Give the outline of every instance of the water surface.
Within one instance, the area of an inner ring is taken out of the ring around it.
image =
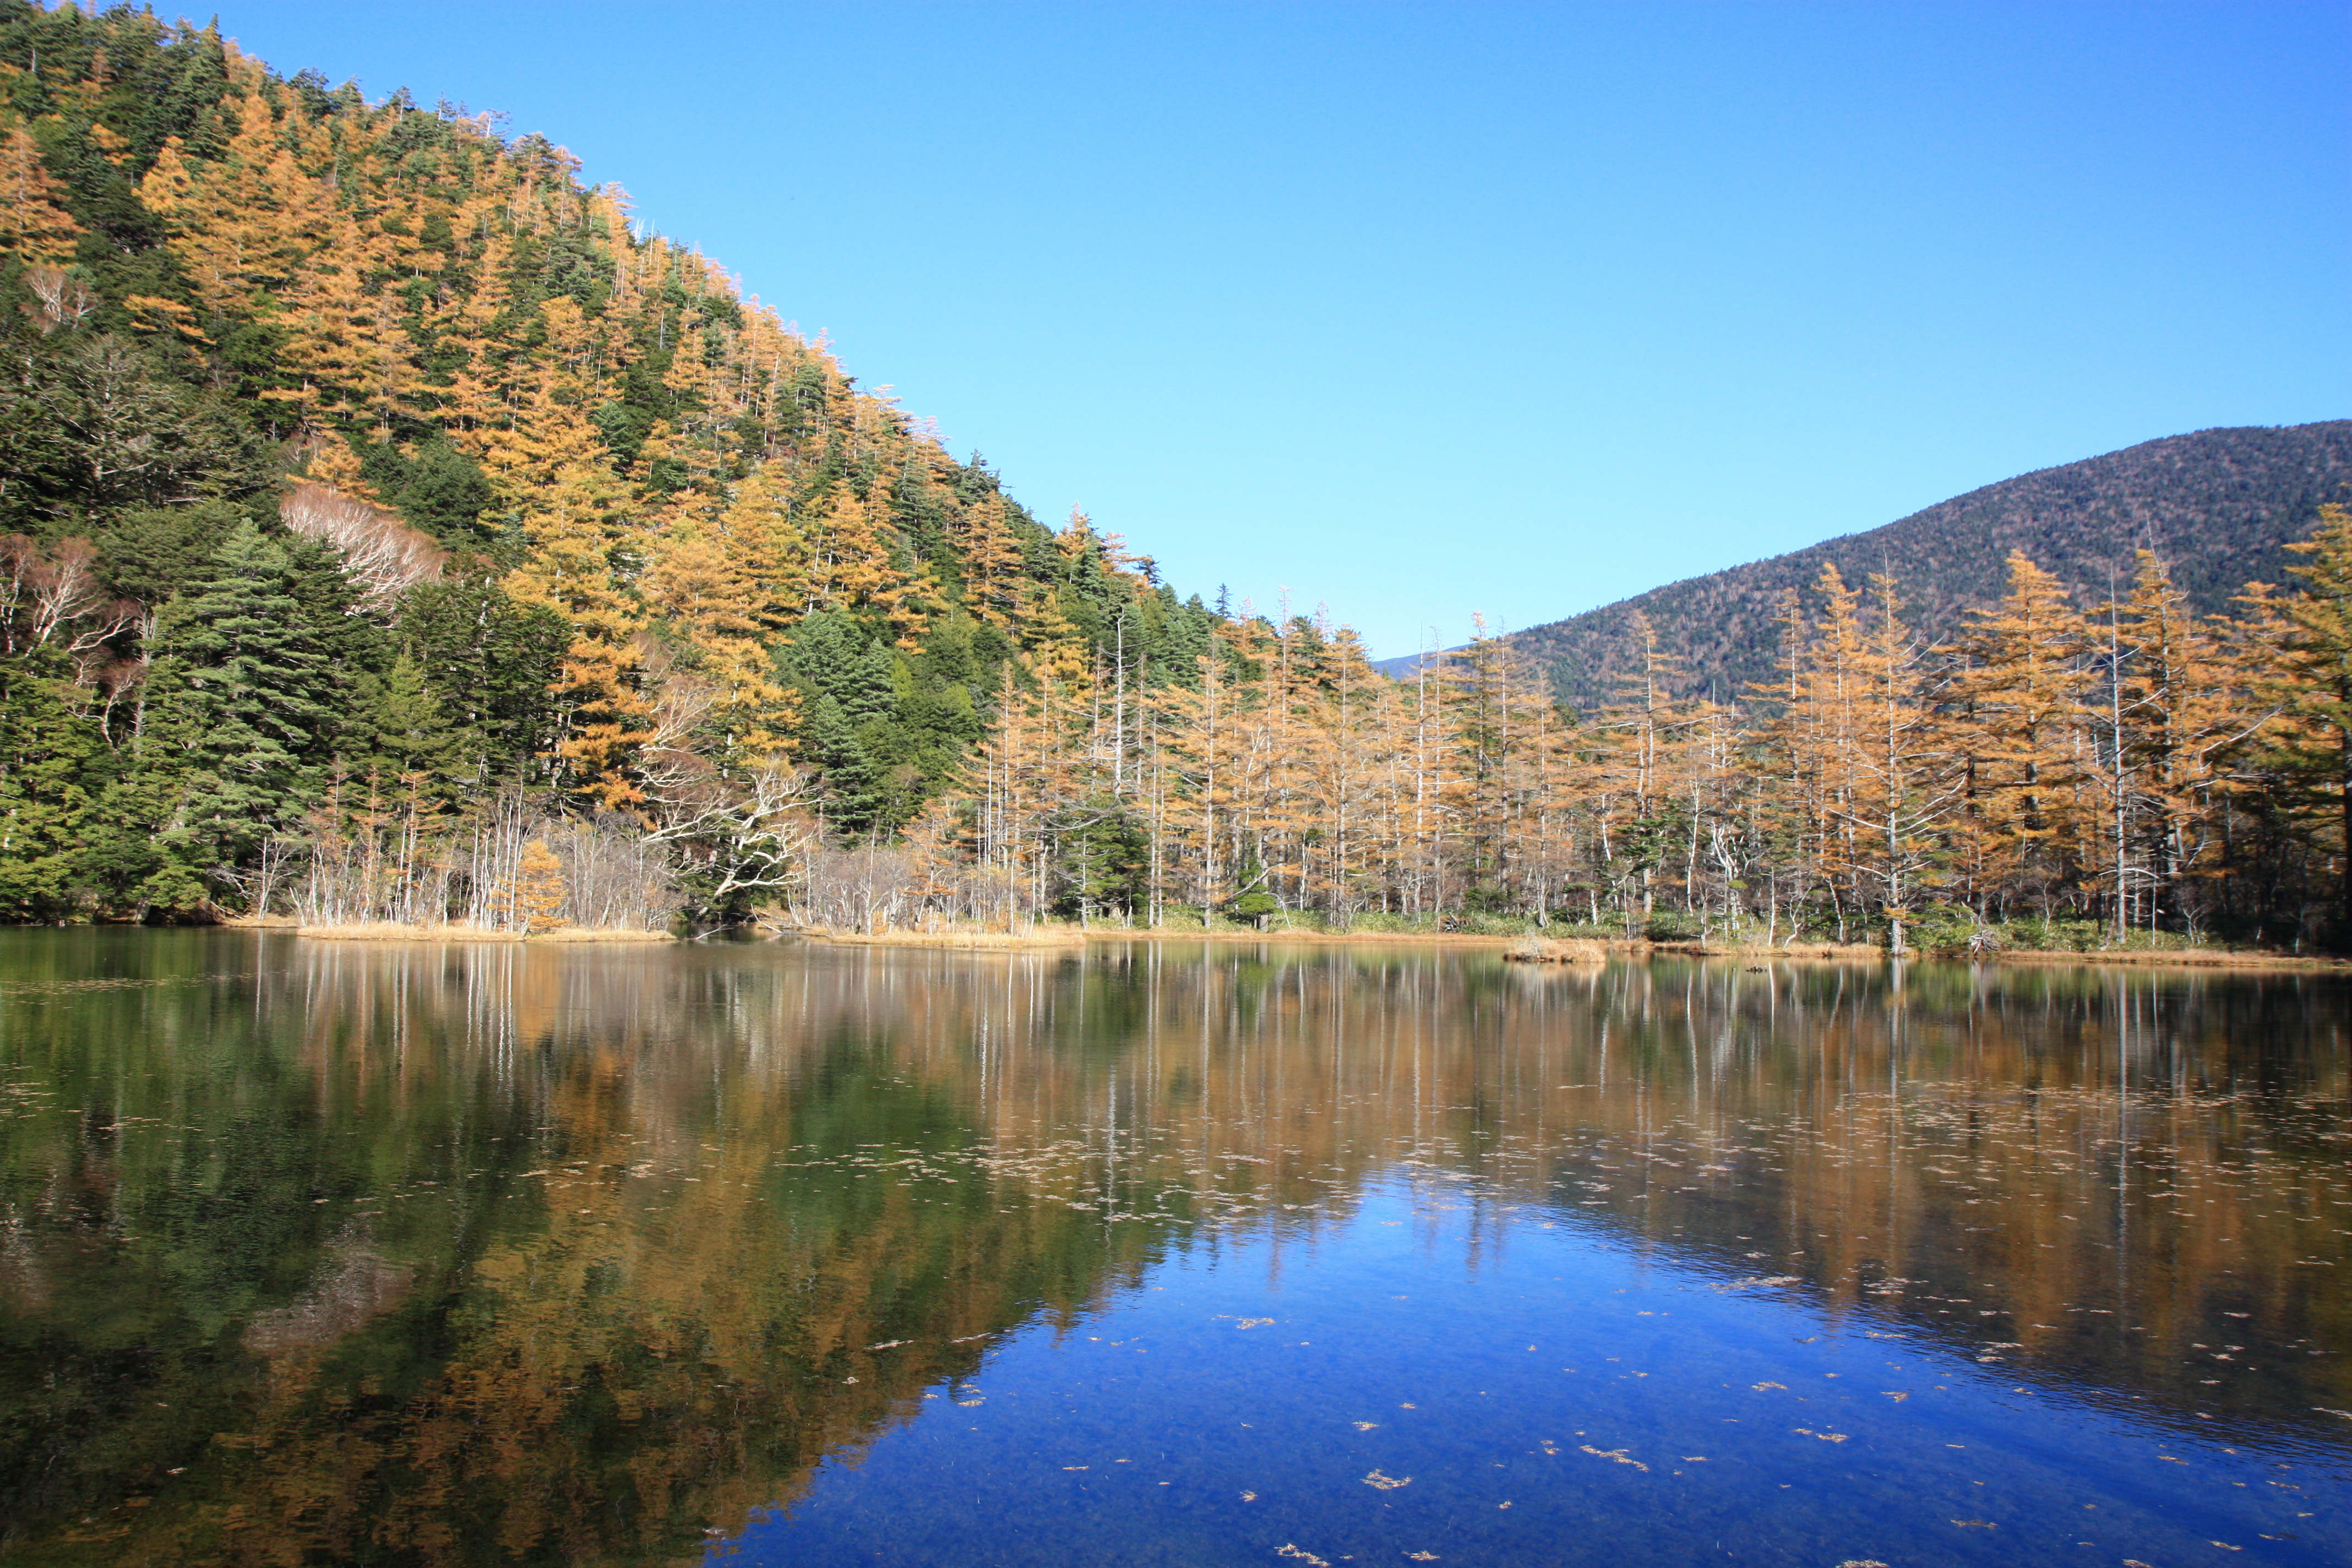
[[[76,931],[0,934],[0,1562],[81,1563],[2338,1563],[2351,1557],[2352,986],[2328,977],[1669,963],[1568,973],[1508,968],[1491,952],[1133,943],[1052,957],[712,943],[665,948],[372,947],[226,932]]]

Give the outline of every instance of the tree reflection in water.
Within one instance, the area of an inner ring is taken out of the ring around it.
[[[1466,1211],[1474,1249],[1507,1247],[1515,1226],[1574,1217],[1741,1289],[1797,1291],[2089,1397],[2134,1398],[2293,1435],[2351,1406],[2346,1337],[2352,993],[2338,980],[2070,970],[1668,964],[1547,973],[1419,949],[1110,943],[1071,957],[698,943],[673,948],[364,946],[222,932],[12,932],[0,951],[0,1292],[5,1552],[47,1563],[681,1563],[978,1370],[992,1339],[1028,1321],[1070,1322],[1176,1248],[1213,1248],[1236,1232],[1306,1247],[1347,1221],[1369,1183],[1405,1178],[1430,1211]]]

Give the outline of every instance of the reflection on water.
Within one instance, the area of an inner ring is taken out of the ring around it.
[[[2072,1434],[2023,1468],[1903,1562],[2124,1561],[2131,1541],[2033,1510],[2141,1509],[2140,1537],[2235,1530],[2243,1561],[2322,1562],[2344,1551],[2352,1321],[2352,989],[2330,978],[1684,964],[1532,974],[1474,952],[1136,943],[1055,957],[709,944],[666,948],[371,947],[217,932],[9,932],[0,948],[0,1560],[50,1563],[688,1563],[726,1536],[765,1561],[1272,1562],[1354,1554],[1291,1537],[1312,1527],[1382,1558],[1540,1563],[1634,1551],[1838,1563],[1833,1490],[1968,1485],[1937,1423]],[[1824,1404],[1725,1415],[1700,1398],[1777,1399],[1833,1344],[1902,1348],[1834,1479],[1768,1457],[1661,1458],[1642,1443],[1705,1421],[1845,1444]],[[1410,1366],[1390,1417],[1331,1421],[1361,1433],[1424,1421],[1397,1469],[1323,1479],[1314,1430],[1228,1476],[1236,1445]],[[2094,1447],[2140,1442],[2216,1491],[2186,1523],[2121,1479],[2087,1504]],[[1153,1496],[1097,1515],[1105,1480],[1055,1446],[1156,1426]],[[1509,1499],[1456,1496],[1463,1475],[1541,1461]],[[1291,1348],[1250,1394],[1229,1374],[1239,1345]],[[1097,1364],[1118,1324],[1163,1358]],[[1589,1300],[1669,1289],[1654,1307],[1594,1317]],[[1653,1481],[1697,1490],[1672,1509],[1613,1487]],[[971,1526],[1019,1516],[1023,1536],[976,1542]],[[1452,1395],[1498,1402],[1422,1418]]]

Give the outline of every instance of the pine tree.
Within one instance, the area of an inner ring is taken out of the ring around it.
[[[1986,858],[2008,888],[2048,902],[2074,874],[2081,864],[2084,774],[2076,740],[2082,697],[2081,662],[2086,628],[2056,579],[2021,553],[2012,552],[2008,563],[2009,590],[1998,609],[1979,614],[1965,646],[1969,662],[1953,679],[1951,696],[1965,716],[1956,742],[1966,758],[1974,829],[1981,834]]]
[[[569,891],[562,863],[542,838],[534,837],[527,843],[511,876],[502,889],[499,905],[510,929],[534,934],[554,930],[567,923],[561,912]]]
[[[68,665],[53,647],[0,659],[0,918],[28,921],[59,917],[72,911],[82,868],[82,848],[105,747],[98,725],[78,707]]]
[[[205,879],[252,852],[267,836],[297,821],[320,785],[321,738],[332,729],[331,694],[339,679],[330,633],[305,612],[298,574],[286,548],[247,523],[230,535],[216,555],[211,574],[168,605],[160,616],[145,717],[119,804],[147,812],[158,852],[130,895],[140,903],[185,909],[204,896]]]
[[[62,189],[43,166],[38,146],[22,127],[0,127],[0,251],[12,252],[18,260],[29,265],[69,259],[81,227],[61,205]]]
[[[353,766],[380,773],[386,781],[417,777],[436,797],[451,798],[471,783],[475,748],[450,700],[430,685],[425,666],[404,646],[381,676],[366,672],[356,685],[358,700],[345,753]]]
[[[1021,553],[1009,524],[1003,497],[991,489],[978,503],[965,509],[958,538],[967,604],[975,614],[990,624],[1014,632],[1019,632]]]
[[[2310,538],[2289,546],[2305,563],[2289,568],[2304,590],[2279,604],[2282,628],[2271,670],[2272,688],[2284,720],[2273,742],[2273,761],[2292,780],[2324,846],[2330,844],[2340,882],[2338,915],[2341,940],[2352,941],[2352,508],[2326,504]]]
[[[614,555],[634,542],[635,531],[619,484],[598,466],[568,466],[543,495],[535,495],[523,529],[531,551],[505,580],[506,592],[520,605],[544,607],[562,618],[572,631],[556,683],[568,712],[557,750],[573,785],[609,809],[619,809],[642,797],[627,771],[634,750],[651,735],[645,722],[649,709],[636,685],[642,654],[635,641],[646,622],[639,597],[615,576]]]
[[[1898,956],[1906,952],[1906,928],[1927,870],[1938,856],[1938,833],[1953,795],[1944,777],[1945,762],[1932,743],[1921,677],[1919,644],[1900,616],[1903,607],[1892,578],[1872,574],[1868,636],[1855,665],[1860,692],[1855,769],[1860,786],[1850,806],[1855,829],[1852,852],[1856,870],[1872,889],[1889,926],[1889,950]]]

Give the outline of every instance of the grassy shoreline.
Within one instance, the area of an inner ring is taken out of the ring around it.
[[[794,927],[772,931],[828,945],[929,948],[957,951],[1075,951],[1093,942],[1198,942],[1221,943],[1446,947],[1476,950],[1526,949],[1530,937],[1470,932],[1167,928],[1042,924],[1024,931],[963,930],[860,931]],[[2034,966],[2076,964],[2291,973],[2352,973],[2352,959],[2223,949],[2005,949],[1977,955],[1958,952],[1924,951],[1906,955],[1915,962],[1953,962]],[[1536,938],[1537,951],[1517,955],[1532,963],[1593,962],[1589,950],[1603,950],[1608,960],[1643,961],[1663,956],[1784,963],[1878,963],[1889,957],[1885,949],[1868,944],[1823,942],[1756,943],[1584,938]],[[311,926],[276,917],[226,921],[231,928],[279,932],[320,941],[434,942],[659,943],[678,940],[667,931],[562,928],[531,934],[466,925],[417,925],[383,922]]]

